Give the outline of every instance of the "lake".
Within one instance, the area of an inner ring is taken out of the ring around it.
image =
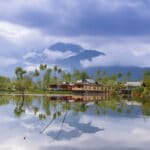
[[[0,101],[0,150],[113,150],[150,150],[150,102],[146,102],[142,103],[134,101],[118,101],[114,99],[108,101],[86,102],[82,102],[64,101],[55,100],[51,101],[49,97],[44,97],[40,96],[38,97],[27,96],[23,99],[22,97],[16,96],[1,96]]]

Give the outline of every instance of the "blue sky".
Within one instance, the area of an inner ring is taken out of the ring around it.
[[[150,0],[12,0],[1,0],[0,3],[0,68],[2,74],[6,68],[18,64],[23,61],[20,59],[29,52],[35,50],[45,48],[53,43],[61,41],[62,42],[69,42],[79,44],[88,49],[88,48],[97,49],[106,53],[107,54],[105,58],[101,59],[101,57],[93,58],[93,60],[82,60],[81,63],[84,67],[93,66],[100,64],[105,66],[108,65],[118,65],[128,66],[130,65],[144,67],[150,66],[150,16]]]

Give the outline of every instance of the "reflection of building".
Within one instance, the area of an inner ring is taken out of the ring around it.
[[[90,95],[76,95],[72,96],[72,99],[75,101],[92,101],[105,100],[109,100],[109,95],[107,94],[94,94]]]
[[[76,101],[92,101],[105,100],[109,100],[109,94],[103,93],[99,94],[94,94],[88,95],[84,94],[80,95],[76,95],[64,96],[66,95],[62,96],[63,95],[59,96],[60,95],[56,96],[51,96],[47,99],[52,100],[58,100],[69,101],[73,101],[71,100]]]

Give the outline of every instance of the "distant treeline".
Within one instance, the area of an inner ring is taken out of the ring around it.
[[[56,65],[52,68],[50,68],[45,64],[41,64],[40,66],[33,71],[28,72],[24,69],[21,67],[17,67],[15,70],[16,77],[14,78],[9,78],[2,76],[0,76],[0,91],[8,91],[10,92],[18,90],[18,91],[22,91],[22,92],[26,90],[28,91],[32,91],[36,90],[43,91],[47,90],[48,85],[51,84],[56,84],[64,82],[70,83],[74,83],[79,80],[93,79],[96,83],[102,83],[108,85],[112,85],[114,86],[121,82],[122,83],[129,81],[132,75],[129,71],[125,74],[124,75],[121,71],[115,74],[108,75],[106,70],[102,71],[98,69],[91,75],[90,75],[85,71],[83,70],[81,71],[75,68],[73,72],[68,72],[63,70],[63,69]],[[143,87],[140,88],[142,89],[135,89],[135,92],[133,92],[133,95],[137,95],[134,93],[141,93],[141,91],[145,93],[149,93],[150,89],[150,70],[146,70],[148,71],[143,72]]]

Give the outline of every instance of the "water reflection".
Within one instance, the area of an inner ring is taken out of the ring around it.
[[[84,101],[76,102],[65,100],[53,100],[52,102],[50,97],[36,97],[26,96],[23,100],[20,96],[6,97],[4,96],[0,98],[0,130],[1,134],[0,139],[0,149],[69,149],[96,149],[94,150],[103,149],[149,149],[150,144],[150,121],[149,117],[150,113],[150,102],[148,101],[141,102],[129,101],[119,101],[115,99],[107,101],[98,101],[86,102]]]

